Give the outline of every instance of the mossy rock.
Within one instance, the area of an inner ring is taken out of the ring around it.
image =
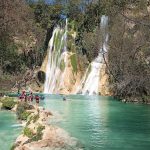
[[[43,133],[42,132],[45,128],[45,126],[39,125],[37,128],[37,130],[36,135],[32,137],[32,141],[37,141],[42,139]]]
[[[11,150],[15,150],[15,149],[18,145],[17,144],[13,144],[10,149]]]
[[[33,138],[34,135],[30,128],[26,127],[25,127],[23,131],[23,134],[29,138]]]
[[[15,98],[8,97],[4,97],[6,98],[1,98],[0,101],[2,104],[2,109],[12,110],[11,109],[16,105],[14,104],[18,104],[17,103]]]
[[[75,42],[73,41],[75,41],[71,34],[71,32],[69,36],[68,34],[67,47],[67,51],[74,53],[76,53],[76,49]],[[73,32],[72,33],[73,35]]]
[[[23,111],[25,112],[20,113],[19,117],[18,118],[18,119],[23,120],[27,120],[27,119],[31,113],[32,112]]]
[[[148,103],[150,102],[150,96],[148,95],[142,95],[142,98],[143,102]]]
[[[64,60],[61,60],[60,68],[62,72],[63,70],[64,72],[65,67],[65,63]]]
[[[39,120],[39,114],[35,114],[31,115],[28,119],[28,121],[26,125],[27,127],[32,121],[33,123],[37,122],[38,118]]]
[[[32,119],[34,124],[39,118],[39,114],[35,114],[37,115],[34,115]]]
[[[30,138],[29,142],[41,140],[43,135],[42,131],[46,128],[44,127],[46,126],[38,125],[36,132],[36,134],[33,133],[30,128],[26,127],[24,128],[23,133],[23,134],[29,138]]]
[[[29,110],[30,110],[34,108],[33,106],[28,104],[29,103],[22,102],[18,104],[16,112],[18,119],[23,120],[27,120],[27,119],[31,113],[31,112],[26,111]]]
[[[76,54],[74,54],[70,56],[72,68],[73,68],[73,72],[76,73],[77,73],[77,61]]]
[[[34,109],[34,106],[29,104],[25,102],[20,102],[18,105],[17,109],[22,108],[25,110],[30,110]]]
[[[16,146],[14,145],[12,145],[10,149],[11,150],[15,150]]]

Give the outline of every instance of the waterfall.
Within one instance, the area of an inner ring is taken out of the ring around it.
[[[87,69],[85,74],[82,80],[80,85],[77,90],[76,93],[87,94],[91,95],[96,94],[100,93],[99,92],[99,87],[100,71],[101,70],[103,63],[104,65],[104,58],[106,54],[107,50],[108,36],[107,29],[106,31],[108,24],[108,17],[104,15],[101,18],[100,29],[102,36],[102,45],[99,51],[99,53],[97,57],[97,58],[94,59],[91,63]]]
[[[63,84],[62,77],[63,79],[63,74],[62,72],[64,71],[66,62],[67,60],[67,35],[68,29],[67,25],[68,21],[66,18],[66,22],[65,29],[63,29],[58,26],[54,29],[52,36],[49,42],[48,51],[48,59],[46,69],[46,78],[44,86],[44,93],[50,93],[48,94],[56,93],[59,89],[60,85]]]

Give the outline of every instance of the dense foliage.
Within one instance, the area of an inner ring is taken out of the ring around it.
[[[4,73],[8,73],[12,74],[23,71],[27,68],[31,68],[35,65],[39,65],[41,62],[40,58],[41,42],[42,44],[41,38],[43,38],[42,34],[42,30],[36,26],[33,26],[35,21],[34,20],[34,16],[32,10],[26,3],[24,0],[14,0],[13,2],[10,0],[2,0],[0,3],[0,33],[0,70]],[[40,33],[41,37],[39,40],[38,38]]]
[[[110,19],[110,36],[111,36],[109,44],[110,48],[109,49],[108,58],[109,70],[110,68],[112,82],[114,86],[114,93],[121,98],[126,98],[134,100],[139,100],[146,103],[149,101],[150,89],[150,34],[150,30],[149,3],[145,0],[140,1],[135,1],[134,3],[131,1],[123,1],[123,3],[120,7],[118,3],[114,4],[112,8],[110,9],[112,13],[111,12]]]
[[[10,110],[16,105],[14,104],[18,104],[17,103],[15,98],[5,97],[0,99],[0,103],[2,103],[2,107],[0,108]]]
[[[29,110],[33,109],[33,106],[28,104],[29,103],[22,102],[18,104],[16,112],[17,116],[18,119],[23,120],[27,120],[28,116],[32,113],[27,111],[28,110]]]
[[[109,16],[109,49],[107,65],[108,72],[110,76],[110,82],[112,85],[112,92],[122,98],[126,97],[143,98],[143,101],[147,101],[148,97],[150,94],[150,48],[149,50],[150,44],[150,4],[148,0],[114,0],[116,1],[108,0],[44,0],[36,0],[38,1],[30,0],[14,0],[13,4],[11,0],[0,0],[0,15],[3,15],[0,18],[0,56],[1,70],[6,73],[14,73],[19,72],[26,68],[31,68],[34,66],[40,65],[43,60],[48,43],[52,33],[53,29],[56,24],[61,24],[67,16],[69,20],[69,27],[76,31],[77,35],[75,40],[77,53],[80,55],[86,55],[90,63],[98,54],[101,45],[100,30],[100,19],[103,14]],[[24,44],[17,42],[16,37],[27,44]]]

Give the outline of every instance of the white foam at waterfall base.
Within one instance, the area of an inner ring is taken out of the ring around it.
[[[104,63],[104,60],[105,54],[107,51],[108,35],[107,31],[106,30],[108,22],[108,17],[104,15],[101,18],[100,30],[102,34],[103,43],[101,48],[100,49],[99,53],[96,59],[93,60],[87,70],[82,80],[80,85],[77,89],[77,92],[75,93],[88,94],[90,95],[99,94],[99,88],[100,72],[102,67]],[[90,71],[89,69],[90,67]]]
[[[99,55],[91,64],[91,70],[87,78],[84,82],[84,86],[82,90],[82,94],[90,94],[88,95],[98,94],[99,79],[99,75],[100,69],[103,64],[102,61],[103,59],[101,55]]]

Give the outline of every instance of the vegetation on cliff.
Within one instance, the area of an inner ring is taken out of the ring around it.
[[[135,100],[139,100],[143,102],[148,102],[150,93],[150,49],[149,51],[150,43],[150,28],[149,30],[150,22],[150,4],[148,0],[137,0],[133,1],[123,0],[94,0],[90,1],[82,0],[72,0],[68,1],[60,0],[46,0],[48,1],[40,0],[36,1],[28,0],[15,0],[12,4],[11,0],[2,0],[0,3],[1,8],[0,13],[2,16],[0,22],[0,70],[1,70],[0,74],[19,74],[27,68],[33,68],[33,66],[38,66],[42,63],[48,44],[48,42],[52,34],[53,29],[56,24],[63,24],[65,17],[69,18],[69,23],[68,27],[70,31],[74,30],[77,35],[75,39],[75,46],[73,47],[68,45],[68,49],[76,49],[74,52],[81,56],[85,55],[90,63],[97,55],[103,40],[100,35],[102,34],[99,29],[101,16],[105,15],[109,16],[109,48],[107,64],[107,71],[109,75],[109,80],[113,94],[117,97]],[[76,66],[75,55],[72,56],[72,61],[74,72],[76,72]]]

